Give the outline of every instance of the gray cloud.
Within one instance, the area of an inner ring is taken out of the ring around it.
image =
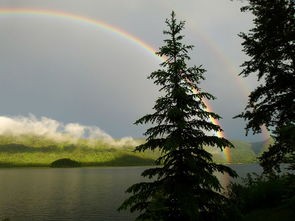
[[[46,116],[66,123],[75,122],[86,125],[97,125],[116,137],[129,136],[141,137],[145,127],[135,127],[132,123],[139,117],[152,111],[152,107],[157,96],[157,88],[146,77],[153,71],[158,69],[160,61],[137,45],[119,36],[82,23],[45,16],[20,16],[0,15],[0,98],[1,104],[0,115],[25,115],[32,113],[37,116]],[[64,11],[97,19],[118,27],[138,37],[155,48],[161,46],[163,37],[164,19],[168,16],[173,8],[176,12],[180,20],[187,20],[185,33],[188,42],[197,46],[192,53],[191,63],[196,65],[203,64],[208,71],[206,75],[207,79],[202,85],[207,90],[219,98],[211,104],[215,111],[223,117],[222,126],[230,137],[244,139],[243,121],[231,119],[245,107],[246,95],[242,92],[236,76],[239,71],[239,66],[245,57],[241,52],[240,41],[236,35],[241,31],[247,31],[251,21],[250,17],[239,14],[239,4],[235,2],[215,0],[193,0],[185,2],[172,0],[157,1],[131,0],[118,1],[112,0],[105,1],[81,0],[49,1],[30,0],[28,1],[0,1],[0,7],[16,7],[39,8]],[[244,84],[254,84],[254,80],[242,80]],[[231,69],[237,69],[237,73],[230,73],[229,65]],[[231,64],[226,64],[222,58],[229,60]]]

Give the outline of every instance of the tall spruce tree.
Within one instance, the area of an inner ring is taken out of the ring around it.
[[[143,124],[150,123],[154,125],[146,131],[145,136],[147,136],[146,143],[137,146],[135,150],[140,151],[160,149],[161,155],[155,162],[157,166],[144,171],[141,176],[151,179],[131,186],[126,191],[132,195],[124,201],[119,210],[126,209],[139,212],[138,220],[165,220],[169,221],[222,220],[225,214],[223,208],[227,198],[221,194],[222,188],[214,172],[227,173],[231,176],[236,176],[235,172],[226,166],[212,162],[212,155],[203,148],[207,145],[222,149],[233,146],[227,139],[208,134],[221,131],[220,126],[212,123],[208,118],[220,119],[217,114],[207,111],[204,99],[211,100],[215,98],[208,93],[203,92],[199,86],[200,81],[205,79],[203,75],[205,71],[201,66],[188,67],[186,62],[190,59],[188,52],[193,46],[182,43],[184,36],[180,34],[184,27],[184,21],[178,22],[175,17],[175,13],[172,11],[171,18],[166,20],[168,30],[162,32],[170,38],[164,40],[165,45],[159,48],[158,55],[166,59],[161,65],[162,69],[153,72],[149,77],[155,84],[160,86],[160,90],[164,95],[158,98],[154,107],[155,112],[138,119],[135,124]]]
[[[241,9],[243,11],[250,11],[254,16],[254,28],[250,30],[248,34],[242,32],[240,36],[243,40],[243,51],[251,58],[242,64],[243,70],[240,75],[246,76],[253,75],[257,75],[260,85],[250,93],[248,103],[243,113],[237,116],[244,118],[247,122],[246,129],[247,133],[251,128],[255,134],[261,132],[261,126],[264,125],[271,131],[275,142],[260,158],[261,165],[263,166],[265,172],[270,173],[276,171],[280,171],[279,166],[282,162],[290,162],[295,168],[295,63],[295,0],[248,0],[249,4]]]

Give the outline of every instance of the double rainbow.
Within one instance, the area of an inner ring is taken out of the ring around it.
[[[116,35],[132,43],[137,46],[141,47],[143,49],[147,52],[155,56],[162,61],[164,60],[155,54],[156,50],[151,46],[137,37],[119,28],[98,20],[87,17],[66,12],[60,11],[42,9],[34,8],[0,8],[0,18],[4,16],[18,15],[25,16],[42,16],[53,17],[63,19],[72,22],[80,23],[80,24],[93,26],[93,28],[98,28],[102,30],[107,31]],[[225,148],[224,153],[227,162],[231,163],[231,156],[229,148]],[[224,133],[220,131],[216,133],[218,137],[225,137]],[[212,123],[219,125],[221,124],[218,121],[218,120],[211,118]],[[212,109],[206,101],[207,110],[210,111]]]

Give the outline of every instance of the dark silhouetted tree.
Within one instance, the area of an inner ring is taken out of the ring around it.
[[[280,170],[279,165],[283,162],[290,162],[294,167],[295,157],[295,75],[294,71],[295,65],[295,0],[248,0],[249,4],[241,9],[243,12],[250,11],[254,16],[254,28],[247,33],[241,33],[240,36],[243,40],[243,51],[251,58],[242,64],[243,70],[240,75],[246,77],[250,75],[257,75],[260,85],[250,93],[248,103],[243,113],[237,116],[243,118],[247,121],[246,130],[246,134],[251,128],[255,134],[261,132],[261,126],[264,125],[271,131],[275,142],[260,158],[261,165],[263,166],[265,172],[270,173]]]
[[[205,71],[201,66],[188,67],[187,62],[190,58],[188,53],[194,46],[182,44],[184,36],[180,34],[184,27],[184,22],[178,22],[175,17],[175,13],[172,11],[171,18],[166,20],[168,30],[162,32],[170,37],[164,40],[164,44],[156,54],[166,59],[161,65],[161,69],[154,72],[149,76],[160,89],[163,95],[157,99],[154,108],[154,113],[148,114],[138,120],[134,124],[142,124],[151,123],[152,127],[146,131],[147,140],[144,144],[137,146],[135,150],[140,152],[148,150],[160,149],[161,155],[155,162],[156,167],[145,170],[142,174],[148,181],[132,185],[127,191],[132,196],[125,200],[119,209],[128,209],[139,212],[138,220],[159,220],[179,221],[202,220],[221,220],[225,215],[223,208],[228,198],[221,194],[222,188],[214,172],[227,173],[231,176],[236,176],[235,172],[226,166],[212,162],[212,155],[205,150],[204,146],[212,146],[222,150],[226,147],[234,147],[228,140],[215,136],[214,132],[222,131],[220,126],[212,123],[208,118],[220,119],[217,114],[207,111],[204,99],[211,100],[215,98],[208,93],[202,91],[199,87],[200,81],[205,79],[203,75]]]

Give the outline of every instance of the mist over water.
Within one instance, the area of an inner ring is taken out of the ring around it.
[[[88,139],[90,143],[94,140],[98,140],[109,145],[120,147],[121,146],[131,145],[134,146],[138,144],[132,137],[124,137],[119,139],[115,139],[110,135],[98,127],[94,126],[90,126],[82,125],[78,123],[71,123],[65,124],[56,120],[45,117],[38,118],[31,114],[28,116],[0,116],[0,135],[9,135],[16,136],[29,134],[33,135],[42,136],[59,141],[65,141],[75,143],[80,139]]]

